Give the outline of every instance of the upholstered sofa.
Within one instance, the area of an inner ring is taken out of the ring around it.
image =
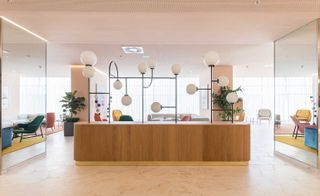
[[[149,121],[174,121],[175,119],[175,114],[169,113],[171,114],[148,114],[147,119]],[[190,114],[178,114],[178,120],[181,120],[183,116],[190,115],[191,117],[191,121],[210,121],[210,119],[206,117],[198,116],[200,115]]]

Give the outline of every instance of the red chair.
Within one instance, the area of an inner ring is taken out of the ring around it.
[[[191,119],[191,115],[186,115],[182,117],[181,120],[182,121],[191,121],[192,117]]]
[[[46,133],[48,128],[50,128],[53,132],[55,129],[55,113],[51,112],[52,113],[47,113],[46,118]]]
[[[296,137],[294,138],[296,139],[298,135],[298,133],[304,134],[305,127],[306,128],[315,128],[316,130],[317,126],[316,125],[312,125],[308,122],[301,122],[294,116],[290,116],[293,121],[295,125],[293,132],[292,137]]]
[[[107,119],[102,119],[100,115],[100,113],[95,113],[94,116],[94,120],[99,122],[100,121],[107,121]]]

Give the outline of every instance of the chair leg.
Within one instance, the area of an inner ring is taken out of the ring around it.
[[[292,136],[293,138],[295,135],[296,129],[297,127],[295,125]]]
[[[298,135],[298,130],[299,128],[297,126],[295,138],[296,140]]]
[[[40,128],[42,139],[43,137],[43,131],[41,125]]]
[[[22,141],[23,137],[23,133],[21,133],[20,140],[20,144]]]

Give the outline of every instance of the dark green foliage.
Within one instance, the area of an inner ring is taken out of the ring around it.
[[[63,106],[63,112],[67,115],[64,115],[64,119],[62,119],[66,122],[75,122],[79,121],[79,118],[75,117],[73,117],[79,113],[79,112],[85,108],[85,98],[83,97],[76,97],[77,90],[72,92],[66,92],[65,96],[63,96],[61,102],[63,103],[62,108]]]
[[[220,107],[222,110],[222,111],[219,115],[222,121],[228,121],[232,119],[232,108],[231,104],[227,102],[226,97],[229,93],[234,92],[242,91],[241,87],[236,88],[238,89],[233,90],[229,87],[220,87],[220,92],[218,93],[213,93],[213,103]],[[242,109],[236,108],[233,110],[234,114],[234,115],[240,113]],[[239,99],[238,102],[240,101]]]

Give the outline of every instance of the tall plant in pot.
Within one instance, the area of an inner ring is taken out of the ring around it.
[[[213,103],[220,107],[222,111],[223,112],[219,113],[219,116],[222,121],[230,121],[232,118],[232,109],[231,105],[226,99],[227,95],[232,92],[237,92],[242,91],[241,87],[236,88],[238,89],[233,90],[229,87],[220,87],[220,91],[218,93],[214,93],[213,96],[214,101]],[[242,109],[236,108],[233,109],[233,114],[235,115],[240,113]],[[239,100],[238,103],[240,100],[239,98]]]
[[[80,119],[77,117],[75,116],[82,110],[86,107],[85,102],[85,98],[83,97],[76,97],[77,91],[72,91],[74,92],[66,92],[61,101],[59,102],[62,102],[62,106],[64,114],[63,120],[64,122],[64,135],[67,136],[73,136],[74,130],[74,123],[79,121]]]

